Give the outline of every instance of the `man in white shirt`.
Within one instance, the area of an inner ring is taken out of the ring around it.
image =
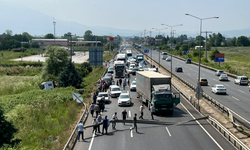
[[[150,109],[152,120],[154,120],[153,114],[154,110],[153,104],[151,102]]]
[[[94,131],[96,135],[98,124],[98,123],[95,117],[94,120],[92,122],[93,126],[93,130],[92,133],[94,133]]]
[[[118,112],[115,112],[112,117],[113,122],[112,123],[112,129],[115,130],[117,129],[115,128],[116,126],[116,122],[114,121],[118,120],[117,113]]]
[[[84,142],[84,134],[83,129],[87,130],[86,129],[86,127],[85,129],[81,120],[78,125],[78,142],[80,142],[80,136],[82,133],[82,139]]]
[[[140,115],[139,119],[143,119],[143,113],[144,107],[143,103],[140,107],[141,117]]]

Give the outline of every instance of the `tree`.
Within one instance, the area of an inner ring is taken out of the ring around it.
[[[92,41],[93,39],[93,35],[91,30],[87,30],[86,32],[85,30],[84,39],[86,41]]]
[[[67,65],[69,60],[68,57],[69,55],[67,50],[63,48],[61,48],[57,46],[48,46],[46,49],[46,54],[48,54],[48,58],[47,58],[43,68],[42,75],[43,78],[45,78],[45,76],[49,74],[52,75],[56,76],[60,74],[65,66]]]
[[[210,56],[209,56],[211,60],[215,60],[215,54],[217,53],[221,53],[216,49],[215,49],[211,51]]]
[[[236,42],[238,47],[239,46],[250,46],[250,42],[248,38],[245,36],[241,36],[239,37],[238,38]]]
[[[90,74],[91,71],[92,73],[92,68],[90,64],[91,63],[85,62],[81,64],[80,67],[82,68],[86,68]]]
[[[188,44],[183,44],[182,43],[181,48],[183,51],[188,50]]]
[[[6,34],[12,36],[13,33],[12,30],[8,30],[10,29],[6,30]]]
[[[237,39],[235,38],[237,37],[233,37],[229,43],[230,46],[236,46]]]
[[[201,38],[201,46],[205,44],[204,43],[205,38],[202,36],[197,36],[196,38],[196,42],[199,46],[200,40]]]
[[[179,43],[175,45],[175,49],[178,50],[180,49],[181,45]]]
[[[32,48],[39,48],[39,46],[38,42],[32,42],[31,45]]]
[[[219,33],[216,35],[215,42],[215,46],[221,46],[221,43],[223,39],[222,35]]]
[[[44,38],[47,39],[54,39],[54,35],[51,33],[49,33],[45,35]]]
[[[74,64],[70,61],[69,60],[67,65],[60,74],[60,76],[58,80],[59,87],[63,87],[72,86],[78,88],[80,87],[80,86],[83,81],[82,77],[81,77],[76,69]]]
[[[0,147],[4,146],[2,145],[4,144],[8,144],[12,146],[14,146],[14,145],[19,143],[22,140],[18,139],[12,140],[14,138],[14,134],[18,131],[18,129],[14,127],[14,125],[10,122],[8,122],[5,118],[4,113],[1,107],[0,108],[0,130],[1,128],[0,133]]]
[[[195,57],[199,57],[199,50],[193,50],[193,56]],[[205,52],[201,51],[201,59],[203,57],[204,53]]]

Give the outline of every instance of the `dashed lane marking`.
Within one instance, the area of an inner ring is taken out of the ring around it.
[[[95,135],[95,133],[93,133],[92,138],[90,143],[89,148],[88,150],[91,150],[93,143]]]
[[[166,129],[170,137],[171,137],[171,135],[168,128],[166,126]]]
[[[131,111],[129,111],[129,117],[131,117]]]
[[[130,127],[130,134],[132,138],[133,136],[133,129],[132,131]]]
[[[241,93],[246,93],[243,91],[238,89],[238,91],[243,92]]]
[[[240,100],[233,96],[232,97],[232,98],[238,101],[240,101]]]
[[[213,80],[217,81],[217,80],[213,78]]]

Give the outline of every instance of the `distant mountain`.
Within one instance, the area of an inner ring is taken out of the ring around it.
[[[48,33],[54,33],[53,18],[54,17],[39,12],[31,9],[15,6],[9,4],[2,1],[0,7],[1,12],[0,15],[1,20],[0,29],[0,33],[4,32],[8,29],[12,30],[14,34],[18,33],[27,32],[34,36],[38,36],[45,35]],[[118,29],[110,27],[92,26],[88,26],[84,25],[74,22],[70,22],[66,21],[56,20],[56,36],[61,36],[65,33],[70,32],[79,36],[83,36],[86,30],[91,30],[94,35],[108,35],[112,34],[112,36],[120,35],[123,36],[131,36],[136,34],[141,31],[136,30]],[[250,37],[250,28],[240,30],[220,31],[213,31],[214,34],[220,32],[223,36],[228,37],[232,37],[236,36],[237,37],[243,35]],[[195,37],[200,32],[188,31],[178,32],[179,35],[184,34]]]

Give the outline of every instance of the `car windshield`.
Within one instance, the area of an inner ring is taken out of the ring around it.
[[[207,81],[207,79],[201,79],[201,81]]]
[[[226,87],[219,85],[221,86],[217,86],[217,88],[224,88]]]
[[[107,69],[112,71],[114,69],[112,68]]]
[[[156,100],[160,100],[171,99],[172,95],[173,94],[158,94],[156,95],[155,96]]]
[[[132,85],[136,85],[136,82],[132,82]]]
[[[227,77],[227,75],[226,74],[222,74],[221,77]]]
[[[110,64],[114,64],[114,62],[110,62],[109,64],[112,65]]]
[[[219,73],[223,73],[223,71],[219,71]]]
[[[108,94],[98,94],[98,97],[103,97],[101,96],[108,97]]]
[[[104,76],[113,76],[111,74],[107,74]]]
[[[129,95],[120,95],[120,98],[129,98]]]
[[[248,78],[244,77],[240,79],[244,80],[248,80]]]
[[[120,91],[120,88],[113,88],[112,91]]]

